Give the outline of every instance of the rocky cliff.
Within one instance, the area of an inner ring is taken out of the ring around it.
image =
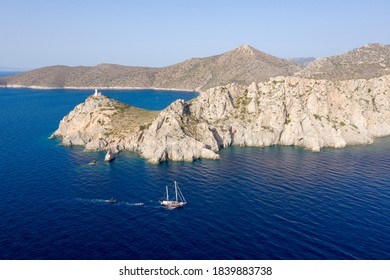
[[[57,130],[52,134],[51,138],[61,138],[62,144],[70,146],[75,145],[85,146],[86,150],[94,151],[103,150],[110,150],[114,152],[118,152],[125,149],[132,150],[134,149],[127,144],[135,140],[131,137],[137,137],[138,133],[146,129],[158,115],[158,111],[145,110],[125,104],[102,95],[103,96],[89,96],[86,101],[78,105],[66,116],[61,121]]]
[[[376,78],[340,81],[318,80],[295,77],[277,77],[261,83],[253,83],[248,86],[233,84],[213,88],[201,93],[197,98],[189,102],[178,100],[157,115],[145,113],[148,117],[130,128],[123,129],[115,117],[118,113],[111,109],[116,107],[116,101],[106,98],[102,101],[92,97],[77,107],[61,121],[59,129],[52,135],[62,138],[64,144],[84,145],[88,150],[109,149],[115,151],[128,150],[137,152],[152,163],[158,163],[165,160],[181,160],[190,161],[199,158],[219,159],[217,152],[221,149],[230,145],[249,146],[294,145],[317,151],[324,147],[342,148],[348,145],[372,143],[376,137],[390,135],[390,75]],[[99,108],[99,102],[104,102]]]
[[[366,80],[331,81],[321,80],[314,80],[291,77],[279,77],[263,83],[253,84],[248,87],[242,87],[235,85],[213,89],[201,95],[199,99],[207,102],[197,102],[192,105],[191,113],[200,120],[205,120],[210,130],[216,136],[213,147],[224,147],[231,144],[246,146],[295,145],[318,151],[323,147],[343,147],[347,145],[373,142],[373,138],[390,134],[390,76]],[[216,100],[213,96],[218,96]],[[208,106],[213,103],[213,107]]]

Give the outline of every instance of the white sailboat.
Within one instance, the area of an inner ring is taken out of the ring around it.
[[[187,203],[181,191],[176,182],[175,180],[174,182],[175,196],[175,200],[170,200],[168,186],[166,186],[166,189],[165,200],[164,200],[159,203],[163,206],[170,208],[177,208],[182,207]]]

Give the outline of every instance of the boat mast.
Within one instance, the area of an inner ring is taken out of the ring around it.
[[[178,190],[178,191],[180,199],[185,203],[186,203],[186,201],[183,194],[182,193],[179,187]]]
[[[178,195],[177,184],[175,180],[174,182],[175,186],[175,190],[176,202],[178,202]]]
[[[168,186],[166,186],[166,200],[169,201],[169,195],[168,190]]]

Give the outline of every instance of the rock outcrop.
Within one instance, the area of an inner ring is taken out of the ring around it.
[[[104,161],[106,162],[110,162],[114,160],[116,158],[111,151],[112,150],[108,150],[105,156],[105,157]]]
[[[152,163],[158,163],[166,160],[185,161],[192,161],[199,158],[217,159],[220,157],[215,152],[219,150],[212,150],[205,142],[198,139],[191,134],[189,130],[192,116],[187,103],[183,100],[177,100],[159,114],[159,115],[153,122],[148,129],[141,133],[138,138],[138,142],[133,146],[138,146],[135,150],[143,157],[147,159]]]
[[[137,152],[152,163],[157,163],[167,160],[181,160],[190,161],[200,158],[218,159],[218,150],[231,145],[250,146],[290,145],[301,146],[316,152],[325,147],[341,148],[350,145],[372,143],[376,137],[390,135],[390,75],[376,78],[340,81],[318,80],[295,77],[275,77],[266,82],[256,83],[246,86],[235,84],[213,88],[201,93],[197,98],[189,102],[178,100],[159,113],[152,122],[151,117],[141,125],[139,121],[136,129],[122,129],[115,117],[117,114],[106,108],[116,107],[116,101],[107,98],[108,105],[97,106],[101,100],[91,97],[62,120],[59,129],[52,135],[62,138],[64,144],[85,145],[87,150],[127,150]]]
[[[203,94],[198,98],[204,101],[195,103],[191,106],[191,113],[214,133],[214,140],[208,139],[211,147],[224,147],[230,145],[250,146],[293,145],[301,146],[314,151],[318,151],[324,147],[332,147],[339,148],[355,144],[372,143],[375,137],[390,135],[390,75],[369,80],[328,81],[324,80],[315,80],[292,77],[278,77],[264,83],[255,84],[245,87],[234,85],[213,89]]]
[[[96,151],[105,150],[109,150],[116,153],[124,149],[133,150],[133,146],[129,146],[129,142],[136,141],[130,137],[137,137],[137,132],[141,132],[147,128],[158,114],[158,111],[153,111],[145,110],[128,105],[102,95],[103,96],[89,96],[86,101],[78,105],[66,116],[61,121],[58,129],[51,135],[51,139],[57,137],[62,139],[62,144],[69,146],[76,145],[85,146],[85,150]]]

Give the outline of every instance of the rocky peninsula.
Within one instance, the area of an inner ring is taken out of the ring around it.
[[[114,152],[125,150],[137,152],[151,163],[159,163],[166,160],[191,161],[200,158],[219,159],[218,150],[231,145],[246,146],[295,145],[304,147],[313,151],[319,151],[325,147],[341,148],[350,145],[372,143],[376,137],[390,135],[390,74],[376,78],[338,81],[311,79],[291,76],[287,77],[279,76],[262,83],[253,83],[247,86],[234,83],[224,86],[215,87],[203,92],[196,98],[188,102],[177,100],[160,112],[147,111],[129,106],[104,96],[90,97],[83,103],[79,105],[62,120],[58,129],[52,136],[61,138],[64,145],[84,145],[86,150],[110,150]],[[127,116],[130,111],[133,117]]]
[[[165,86],[203,89],[198,97],[188,102],[177,100],[160,112],[144,110],[130,106],[104,96],[92,96],[79,105],[62,120],[57,131],[51,136],[61,138],[64,145],[82,145],[87,150],[107,150],[117,153],[123,150],[136,152],[151,163],[158,163],[166,160],[191,161],[200,158],[219,159],[218,150],[231,145],[246,146],[295,145],[314,151],[319,151],[325,147],[341,148],[350,145],[372,143],[376,137],[390,135],[390,45],[369,44],[342,54],[313,61],[303,68],[291,62],[271,56],[246,45],[221,55],[202,59],[191,59],[187,61],[156,72],[152,79],[154,84]]]

